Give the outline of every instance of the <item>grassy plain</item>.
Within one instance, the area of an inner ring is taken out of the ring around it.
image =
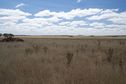
[[[24,39],[24,42],[0,42],[0,84],[126,84],[126,38],[124,37],[90,37],[76,36],[78,37],[72,36],[40,36],[16,36]]]

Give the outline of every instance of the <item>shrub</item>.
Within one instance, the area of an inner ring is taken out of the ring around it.
[[[46,46],[44,47],[43,48],[44,52],[47,53],[48,49]]]
[[[114,52],[114,49],[110,48],[106,51],[107,57],[107,61],[110,62],[112,61],[112,57]]]
[[[73,53],[68,52],[66,55],[67,62],[68,66],[71,62],[73,57]]]
[[[32,45],[33,49],[34,49],[35,53],[38,53],[40,49],[41,48],[37,45]]]
[[[33,53],[33,50],[30,48],[25,48],[25,51],[26,55],[29,55]]]

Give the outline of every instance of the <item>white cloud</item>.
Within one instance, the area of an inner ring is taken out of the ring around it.
[[[39,18],[27,19],[29,18],[22,20],[24,22],[19,24],[21,25],[25,25],[39,27],[43,27],[50,26],[54,26],[54,24],[62,20],[63,19],[60,19],[56,17],[53,17],[49,18]]]
[[[21,4],[17,4],[15,8],[17,8],[25,6],[25,4],[23,3],[19,3]]]
[[[59,18],[68,19],[72,19],[76,17],[83,17],[96,14],[102,11],[104,9],[90,8],[88,9],[74,9],[68,12],[61,12],[63,11],[59,12],[52,12],[48,10],[44,10],[39,12],[34,15],[37,17],[47,17],[54,16]]]
[[[126,12],[125,11],[120,13],[119,14],[118,9],[113,10],[115,9],[106,9],[108,10],[103,10],[102,12],[92,16],[86,18],[89,20],[94,21],[92,20],[99,21],[101,20],[110,21],[116,24],[126,24]]]
[[[111,18],[118,16],[118,13],[116,13],[117,9],[106,9],[108,10],[103,10],[97,14],[87,18],[90,20],[100,20],[104,19]]]
[[[78,21],[67,21],[59,23],[60,26],[64,26],[69,27],[79,28],[80,26],[84,26],[89,25],[84,21],[80,21],[82,20]]]
[[[105,27],[105,24],[103,23],[98,22],[95,22],[88,24],[92,27],[97,28],[101,28]]]
[[[0,16],[3,16],[1,17],[0,17],[0,21],[4,23],[11,22],[18,22],[20,20],[24,19],[28,16],[31,16],[32,14],[25,12],[24,12],[19,9],[14,10],[16,9],[0,9]]]
[[[52,15],[56,14],[56,12],[52,12],[49,10],[45,10],[41,11],[39,13],[35,14],[35,16],[42,17],[48,16],[46,17],[50,16],[54,16]]]
[[[0,9],[0,15],[6,16],[4,15],[9,16],[28,16],[32,15],[32,14],[25,12],[24,12],[19,9]]]
[[[79,3],[83,0],[77,0],[77,3]]]
[[[111,21],[116,24],[125,24],[126,26],[126,12],[121,12],[123,13],[116,14],[118,15],[112,18],[109,18],[106,20]]]
[[[120,13],[118,9],[102,9],[94,8],[90,8],[88,9],[74,9],[70,11],[66,12],[62,11],[57,12],[48,10],[39,11],[39,12],[33,15],[29,13],[22,11],[19,9],[0,9],[0,32],[8,32],[16,34],[36,34],[50,35],[73,35],[107,35],[107,34],[111,35],[116,34],[126,34],[125,31],[126,33],[126,11],[121,12]],[[27,16],[32,16],[32,18],[30,17]]]

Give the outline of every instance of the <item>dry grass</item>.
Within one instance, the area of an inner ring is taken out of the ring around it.
[[[63,39],[47,38],[41,39],[43,38],[24,38],[25,42],[21,43],[20,42],[0,43],[0,84],[126,84],[126,39],[111,39],[113,38],[106,39],[108,38],[102,39],[94,38],[86,39],[88,38],[80,39],[75,39],[77,38],[71,39],[67,38]]]

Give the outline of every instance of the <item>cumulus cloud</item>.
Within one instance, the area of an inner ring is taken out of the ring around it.
[[[79,3],[83,0],[77,0],[77,3]]]
[[[31,26],[40,27],[42,28],[48,26],[54,26],[54,24],[62,20],[63,19],[60,19],[56,17],[53,17],[49,18],[36,18],[30,19],[28,18],[21,21],[23,21],[23,25],[27,25]],[[22,23],[19,24],[22,25]]]
[[[19,3],[21,4],[17,4],[15,8],[18,8],[24,6],[26,5],[23,3]]]
[[[30,13],[22,11],[19,9],[0,9],[0,32],[8,32],[16,34],[36,34],[50,35],[90,35],[104,35],[111,34],[109,35],[118,34],[126,34],[125,31],[126,33],[126,11],[120,12],[119,13],[119,9],[102,9],[94,8],[90,8],[88,9],[74,9],[70,11],[66,12],[62,11],[57,12],[48,10],[39,11],[39,12],[33,15]],[[32,16],[32,18],[30,17],[28,16]]]
[[[14,16],[28,16],[32,14],[25,12],[24,12],[19,9],[0,9],[0,15],[7,15],[11,16],[9,15]]]
[[[102,11],[102,9],[92,8],[88,8],[90,9],[74,9],[68,12],[61,12],[63,11],[59,12],[52,12],[48,10],[44,10],[39,12],[34,15],[37,17],[48,17],[52,16],[65,19],[72,19],[76,17],[83,17],[96,14]]]
[[[106,24],[99,22],[95,22],[88,24],[92,27],[97,28],[101,28],[105,27]]]
[[[95,15],[93,15],[89,17],[87,17],[87,19],[93,21],[93,20],[96,21],[101,21],[102,20],[109,21],[116,24],[126,24],[126,12],[124,11],[125,12],[120,12],[119,14],[118,9],[106,9],[108,10],[103,10],[103,11]]]
[[[126,24],[126,12],[120,12],[122,13],[118,13],[117,16],[116,16],[112,18],[108,18],[109,21],[111,21],[116,24]]]
[[[114,14],[114,16],[118,14],[114,12],[117,10],[113,9],[108,9],[103,11],[102,11],[99,13],[90,17],[87,18],[90,20],[99,20],[108,18],[113,17]]]
[[[60,26],[72,27],[79,28],[77,27],[82,27],[88,25],[85,21],[81,20],[83,21],[79,20],[81,21],[67,21],[59,23]]]
[[[20,20],[24,19],[28,16],[31,16],[32,14],[25,12],[24,12],[19,9],[0,9],[0,21],[4,23],[10,22],[8,23],[16,22]]]

